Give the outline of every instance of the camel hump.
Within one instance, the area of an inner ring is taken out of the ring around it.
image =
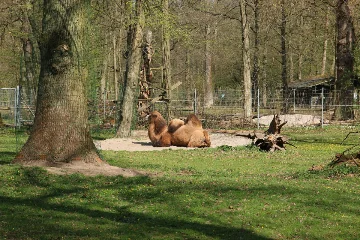
[[[201,122],[195,114],[190,114],[185,121],[185,124],[196,128],[202,128],[202,124]]]

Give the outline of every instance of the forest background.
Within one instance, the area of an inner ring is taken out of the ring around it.
[[[86,25],[83,32],[84,58],[82,65],[86,67],[87,98],[95,105],[104,99],[108,99],[121,102],[125,94],[126,69],[129,53],[129,42],[134,41],[130,36],[136,22],[141,30],[141,38],[137,40],[142,50],[143,59],[140,64],[145,78],[151,76],[152,80],[151,91],[158,89],[160,93],[152,93],[154,97],[171,98],[171,89],[186,96],[192,95],[196,89],[204,106],[210,107],[214,100],[214,90],[223,89],[236,89],[244,91],[244,113],[247,117],[251,116],[251,105],[256,94],[256,89],[260,89],[263,96],[269,95],[277,90],[287,91],[288,84],[318,77],[334,77],[336,73],[337,18],[339,2],[345,2],[352,20],[355,36],[359,36],[359,0],[342,1],[328,0],[287,1],[281,0],[261,1],[257,0],[241,1],[229,0],[217,1],[213,0],[135,1],[123,0],[113,1],[89,0],[86,10]],[[29,103],[35,102],[38,86],[38,78],[40,71],[40,54],[38,42],[41,36],[43,16],[43,1],[29,0],[6,0],[2,2],[0,18],[1,37],[0,48],[0,88],[21,85],[25,91]],[[144,53],[144,46],[148,46],[147,59],[152,73],[146,73],[146,57]],[[356,63],[360,57],[359,49],[355,43],[353,57]],[[359,71],[359,65],[355,63],[354,72]]]

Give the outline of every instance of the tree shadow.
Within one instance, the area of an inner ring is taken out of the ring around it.
[[[101,205],[94,209],[85,205],[78,205],[60,201],[56,203],[56,199],[66,196],[81,196],[79,200],[85,198],[89,190],[78,186],[74,186],[66,188],[60,183],[59,187],[49,186],[53,188],[50,193],[39,196],[26,197],[22,196],[0,196],[0,210],[2,217],[2,222],[0,225],[5,231],[5,237],[16,239],[25,238],[35,239],[40,237],[47,239],[46,235],[53,236],[55,240],[59,236],[80,238],[90,236],[97,239],[121,239],[122,235],[132,239],[151,239],[153,235],[157,237],[161,236],[170,236],[170,238],[177,236],[181,239],[194,239],[194,236],[204,236],[204,238],[229,239],[269,239],[244,228],[229,225],[200,223],[195,221],[180,219],[174,216],[149,214],[132,210],[137,203],[132,201],[128,206],[113,206],[110,212],[109,207],[106,201],[102,202]],[[121,183],[111,187],[116,189],[128,185],[142,185],[148,183],[149,179],[145,177],[121,181]],[[72,227],[70,223],[77,216],[82,216],[79,221],[88,226],[86,230],[75,226]],[[98,224],[101,225],[107,222],[114,226],[106,232],[102,232],[97,229]],[[157,200],[162,198],[160,191],[152,194],[152,198]],[[149,200],[148,196],[144,195],[142,201]],[[109,186],[104,185],[97,187],[107,189]],[[117,238],[109,237],[118,234]],[[133,233],[131,229],[138,229]]]
[[[10,164],[13,159],[15,158],[16,154],[16,152],[12,152],[6,151],[8,152],[0,152],[0,165],[3,165]]]
[[[187,207],[187,203],[180,201],[187,193],[201,194],[196,197],[206,196],[210,199],[219,198],[219,194],[225,199],[236,196],[237,201],[256,201],[276,196],[280,199],[285,199],[284,204],[295,202],[301,212],[308,208],[320,209],[329,214],[336,211],[346,215],[356,215],[360,212],[354,207],[359,205],[360,201],[331,189],[326,189],[326,193],[321,195],[314,195],[315,190],[310,187],[304,189],[298,185],[284,187],[283,183],[249,186],[239,183],[235,185],[216,183],[212,181],[198,183],[180,182],[163,179],[158,181],[145,176],[132,178],[112,177],[87,177],[80,175],[49,177],[44,173],[25,173],[23,181],[29,184],[16,191],[23,191],[31,187],[36,188],[40,186],[44,188],[43,193],[12,194],[0,196],[1,228],[8,234],[4,238],[20,239],[31,238],[56,239],[61,237],[70,238],[82,238],[89,237],[97,239],[120,239],[124,238],[139,239],[164,238],[195,239],[271,239],[255,233],[249,229],[241,227],[239,222],[235,225],[229,224],[217,219],[217,214],[206,215]],[[151,208],[153,202],[157,206],[174,206],[174,212],[161,214],[161,208],[159,214],[139,208],[145,205]],[[255,213],[253,217],[254,222],[268,221],[257,217]],[[102,189],[109,195],[102,198],[100,194]],[[212,208],[210,200],[205,205],[200,207]],[[103,225],[108,229],[104,232],[99,230]],[[354,205],[339,205],[338,203],[350,203]],[[119,201],[109,201],[109,197],[117,199]],[[87,227],[76,226],[80,222]],[[269,224],[271,224],[271,216],[269,216]]]

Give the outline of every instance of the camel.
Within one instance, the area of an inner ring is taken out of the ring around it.
[[[202,128],[201,121],[197,118],[195,114],[190,114],[185,121],[178,119],[172,119],[167,127],[166,121],[161,115],[158,111],[153,111],[149,116],[149,122],[148,135],[154,147],[166,147],[171,145],[175,146],[188,147],[209,147],[211,144],[209,135],[207,131]]]
[[[148,118],[149,122],[148,135],[150,139],[153,146],[156,147],[167,147],[171,145],[171,136],[168,130],[167,122],[166,121],[158,111],[153,111],[149,116]]]
[[[195,114],[190,114],[187,118],[182,124],[182,120],[176,119],[172,120],[169,125],[169,132],[171,135],[171,145],[177,146],[188,147],[210,147],[211,143],[210,141],[210,137],[207,131],[202,128],[201,121],[197,118]]]

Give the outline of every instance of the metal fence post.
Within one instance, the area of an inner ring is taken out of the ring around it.
[[[293,93],[294,99],[293,105],[294,111],[293,109],[295,115],[296,110],[296,89],[293,89]]]
[[[20,110],[21,108],[21,86],[17,86],[15,91],[16,95],[15,93],[16,100],[15,103],[16,101],[15,114],[15,124],[16,122],[15,126],[19,128],[21,124],[20,120],[21,120]]]

